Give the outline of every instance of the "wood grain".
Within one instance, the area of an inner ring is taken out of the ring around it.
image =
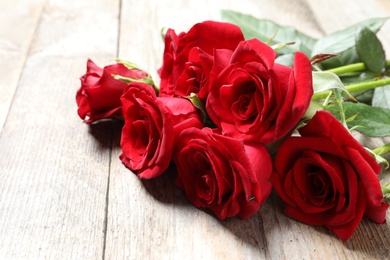
[[[116,54],[119,1],[77,1],[72,4],[62,1],[46,1],[22,72],[7,120],[1,132],[0,143],[0,259],[97,259],[102,258],[104,248],[106,195],[109,171],[111,132],[112,126],[108,125],[99,125],[89,128],[77,117],[75,99],[75,93],[80,84],[78,79],[85,70],[86,59],[89,55],[97,61],[106,63]],[[12,6],[23,10],[13,12],[10,8],[10,14],[17,14],[30,6],[32,10],[41,8],[41,3],[35,1],[26,7],[21,4]],[[1,71],[2,75],[8,71]]]
[[[370,18],[383,17],[390,17],[390,6],[389,1],[383,0],[366,1],[364,0],[345,0],[340,6],[340,1],[334,0],[327,1],[327,0],[314,1],[306,0],[307,5],[311,8],[313,14],[321,28],[326,34],[343,29],[354,24]],[[378,33],[378,37],[379,37],[387,54],[386,56],[390,58],[390,23],[388,20]]]
[[[111,63],[116,56],[137,63],[151,74],[158,83],[157,71],[162,61],[163,43],[159,32],[162,27],[173,27],[177,32],[186,31],[197,22],[210,19],[220,20],[219,10],[229,9],[272,20],[281,24],[290,25],[316,38],[370,17],[390,16],[390,6],[386,0],[355,0],[351,1],[321,0],[274,1],[196,0],[181,1],[169,0],[102,0],[92,1],[32,0],[28,2],[0,0],[0,90],[0,259],[34,259],[38,258],[61,259],[178,259],[387,259],[390,255],[390,216],[386,225],[378,225],[365,218],[348,242],[342,242],[325,228],[304,225],[283,216],[281,201],[273,194],[256,215],[244,221],[235,218],[219,221],[206,211],[198,210],[187,201],[182,191],[171,184],[173,176],[167,175],[148,181],[141,181],[121,164],[119,143],[121,123],[108,121],[90,126],[83,124],[76,114],[75,93],[79,85],[78,79],[85,71],[86,60],[89,56],[101,66]],[[390,142],[389,138],[369,139],[357,134],[357,138],[367,146],[373,148]],[[387,52],[390,47],[388,21],[379,34]],[[388,170],[383,178],[390,181]]]
[[[307,4],[311,9],[322,29],[326,33],[330,33],[342,29],[369,18],[380,17],[390,17],[390,7],[389,2],[385,0],[367,1],[360,0],[354,1],[349,0],[343,1],[343,5],[340,7],[340,1],[331,0],[329,1],[310,1],[306,0]],[[383,225],[376,225],[366,219],[359,227],[355,235],[346,243],[346,247],[354,252],[364,253],[367,257],[378,258],[386,258],[390,257],[390,247],[389,224],[390,218],[387,213],[387,224]],[[355,132],[355,137],[364,145],[372,149],[383,145],[390,142],[390,138],[368,138]],[[390,57],[390,23],[388,20],[381,29],[378,34],[385,50],[387,59]],[[380,178],[383,184],[390,182],[390,168],[382,172]],[[347,13],[345,10],[347,5],[350,10]],[[385,159],[390,159],[388,154]]]
[[[165,0],[161,1],[153,0],[147,0],[140,3],[134,0],[122,0],[121,31],[119,45],[119,53],[121,58],[134,61],[141,67],[151,73],[154,79],[158,82],[157,70],[161,65],[162,60],[163,44],[160,32],[164,28],[173,28],[178,33],[189,30],[194,24],[206,20],[214,20],[221,21],[220,11],[225,9],[229,10],[233,10],[266,19],[271,19],[281,24],[294,26],[300,28],[313,37],[318,37],[322,35],[321,29],[316,23],[307,6],[300,0],[290,2],[281,0],[269,1],[259,1],[243,0],[238,3],[232,0],[226,1],[219,0],[213,1],[177,1]],[[138,8],[133,7],[138,4]]]
[[[214,217],[202,211],[195,210],[182,198],[183,194],[170,185],[169,176],[148,182],[141,182],[124,167],[117,158],[121,152],[117,141],[117,146],[113,151],[112,168],[113,172],[110,178],[106,258],[139,258],[147,256],[152,259],[161,256],[165,258],[215,258],[244,259],[248,258],[299,259],[315,258],[330,259],[379,257],[389,249],[389,243],[382,241],[380,245],[381,251],[369,246],[355,250],[356,241],[364,240],[367,223],[359,229],[352,242],[343,243],[324,228],[307,226],[294,221],[283,216],[280,202],[274,195],[265,204],[257,215],[246,221],[232,219],[222,222],[216,221]],[[143,4],[155,7],[147,10],[147,14],[138,14],[131,9],[133,1],[123,1],[122,6],[121,33],[119,55],[135,62],[153,73],[161,63],[162,44],[159,31],[162,26],[172,27],[179,32],[188,30],[194,23],[208,19],[220,20],[217,15],[221,9],[229,9],[251,14],[259,17],[271,19],[279,23],[293,25],[302,31],[315,37],[320,37],[324,31],[305,2],[291,3],[276,1],[272,3],[243,1],[238,5],[234,2],[199,2],[194,6],[182,2],[176,3],[148,1]],[[152,17],[142,25],[149,30],[134,33],[130,28],[136,28],[141,17]],[[370,225],[375,228],[371,233],[388,228],[388,226]],[[139,41],[146,44],[140,46]]]
[[[41,16],[43,5],[43,0],[34,0],[27,3],[18,0],[16,1],[0,1],[0,59],[0,73],[1,77],[0,82],[0,134],[2,129],[12,102],[23,67],[33,38],[36,30],[39,19]],[[18,9],[14,7],[18,5]]]

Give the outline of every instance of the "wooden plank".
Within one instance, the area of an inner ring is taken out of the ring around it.
[[[321,26],[321,29],[327,34],[342,29],[369,18],[382,17],[390,17],[390,3],[386,0],[374,0],[370,1],[360,0],[347,0],[343,1],[342,6],[345,8],[340,8],[340,1],[335,0],[325,1],[326,0],[316,1],[305,0],[307,4],[311,9],[316,19]],[[378,33],[378,36],[384,45],[384,48],[388,57],[390,57],[390,22],[388,20]]]
[[[390,249],[389,224],[377,225],[365,219],[349,242],[343,243],[323,228],[307,226],[284,217],[280,201],[274,195],[267,201],[258,214],[245,221],[231,219],[221,222],[205,212],[196,209],[187,202],[181,191],[172,186],[169,176],[142,183],[122,165],[118,158],[120,153],[119,142],[120,126],[112,123],[99,124],[89,128],[77,118],[74,95],[79,83],[77,79],[84,70],[86,58],[90,56],[100,64],[107,64],[117,54],[117,30],[119,1],[97,1],[92,5],[85,0],[70,5],[59,0],[45,3],[45,8],[19,81],[19,73],[13,71],[12,81],[17,91],[0,138],[0,258],[142,258],[286,258],[300,259],[305,258],[387,258]],[[164,26],[186,31],[193,23],[206,19],[219,19],[218,10],[226,8],[292,25],[313,36],[321,36],[321,30],[327,32],[341,24],[330,14],[340,17],[351,11],[351,2],[320,2],[313,16],[304,1],[241,1],[190,1],[184,2],[147,0],[141,3],[123,0],[122,9],[120,48],[119,56],[138,63],[156,76],[155,70],[160,66],[163,45],[158,32]],[[384,1],[367,2],[376,8],[368,7],[359,1],[363,9],[357,13],[368,12],[366,16],[376,16],[375,10],[389,7]],[[31,20],[37,19],[40,2],[30,2]],[[370,146],[379,146],[384,139],[363,139]],[[6,19],[8,24],[15,11],[10,8]],[[29,44],[23,41],[21,49],[27,51]],[[329,19],[321,18],[322,12],[327,13]],[[106,192],[109,178],[109,198]]]
[[[12,105],[0,138],[0,259],[34,259],[38,258],[59,259],[102,259],[104,249],[106,194],[108,182],[112,125],[108,124],[89,127],[81,122],[76,112],[75,94],[80,85],[78,77],[85,72],[86,61],[89,56],[100,64],[108,63],[116,54],[117,40],[119,1],[79,1],[71,3],[58,0],[45,3],[43,13],[24,67]],[[31,9],[38,9],[32,5]]]
[[[160,32],[162,28],[173,28],[178,33],[187,30],[196,23],[206,20],[221,20],[220,11],[225,9],[250,14],[256,17],[272,20],[281,24],[293,26],[300,28],[313,37],[318,37],[322,35],[321,30],[311,16],[310,9],[300,0],[292,2],[288,2],[281,0],[272,1],[272,4],[265,1],[242,1],[238,4],[234,1],[225,1],[219,0],[210,2],[204,1],[199,2],[194,0],[177,2],[169,0],[158,1],[152,0],[148,0],[141,3],[137,3],[138,8],[134,8],[134,2],[129,0],[124,0],[122,5],[123,9],[121,19],[121,31],[119,49],[120,58],[133,61],[153,75],[152,76],[158,83],[158,78],[156,70],[161,66],[162,58],[163,46]]]
[[[171,186],[169,177],[162,177],[156,180],[140,182],[118,159],[120,151],[118,138],[113,151],[109,193],[107,240],[106,249],[106,258],[184,258],[227,258],[231,259],[262,258],[281,258],[296,259],[319,258],[327,259],[353,257],[369,257],[370,253],[355,251],[349,246],[354,244],[343,243],[324,228],[307,226],[287,218],[283,215],[280,201],[274,195],[268,200],[257,215],[245,221],[233,218],[223,222],[217,221],[214,217],[192,207],[183,197],[183,193]],[[289,24],[317,38],[322,34],[320,27],[315,20],[306,4],[302,1],[289,3],[284,1],[243,1],[238,4],[234,1],[190,1],[184,2],[150,0],[142,2],[146,7],[139,6],[135,11],[131,1],[123,1],[119,56],[137,63],[150,72],[154,72],[160,66],[163,47],[159,33],[161,26],[171,27],[179,32],[188,30],[194,23],[207,19],[219,20],[219,9],[229,9],[251,14],[258,17],[271,19],[282,24]],[[359,229],[357,237],[363,240],[365,235]],[[341,10],[347,10],[348,6],[340,5]],[[139,20],[143,21],[141,26]]]
[[[378,225],[369,220],[364,219],[354,234],[348,242],[342,242],[324,228],[306,226],[289,219],[282,215],[280,206],[274,207],[269,204],[274,202],[277,206],[280,203],[278,199],[274,197],[261,209],[267,213],[260,214],[266,219],[263,221],[269,224],[265,226],[266,237],[268,242],[273,245],[271,255],[284,258],[291,257],[294,259],[300,258],[343,259],[347,258],[354,259],[380,259],[387,258],[390,254],[389,215],[387,215],[387,223],[382,225]],[[390,15],[389,5],[385,5],[385,1],[311,1],[307,0],[306,3],[312,11],[313,19],[317,21],[320,29],[325,33],[329,33],[341,29],[368,18]],[[371,139],[355,133],[357,139],[361,141],[364,145],[370,148],[374,148],[390,142],[389,138],[379,138]],[[384,44],[385,48],[389,54],[390,43],[388,39],[389,21],[382,29],[379,36]],[[390,181],[390,171],[388,170],[382,174],[383,183]]]
[[[0,1],[0,59],[0,133],[6,119],[17,85],[33,37],[43,8],[43,0],[23,1],[18,0],[14,1]]]

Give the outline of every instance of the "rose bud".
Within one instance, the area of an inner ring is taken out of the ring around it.
[[[128,84],[124,81],[113,78],[113,75],[118,75],[129,78],[140,79],[147,77],[149,75],[140,70],[134,69],[130,69],[120,63],[106,66],[103,69],[97,66],[92,60],[88,59],[87,64],[87,73],[80,78],[81,82],[81,86],[76,95],[76,100],[78,107],[78,114],[83,121],[89,124],[98,120],[108,118],[122,117],[121,103],[120,98],[123,93],[124,89]]]

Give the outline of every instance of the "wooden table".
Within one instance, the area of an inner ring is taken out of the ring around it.
[[[0,0],[0,259],[33,259],[37,258],[64,259],[246,259],[250,258],[295,259],[342,259],[385,258],[390,256],[390,213],[385,224],[380,226],[365,218],[350,240],[344,243],[324,228],[305,225],[287,218],[282,213],[282,205],[275,196],[271,196],[256,215],[245,221],[234,218],[221,222],[214,217],[190,205],[181,191],[171,185],[167,176],[144,183],[123,166],[118,157],[120,153],[119,141],[120,125],[115,122],[108,122],[90,127],[80,121],[76,112],[75,94],[80,85],[79,78],[85,71],[86,60],[89,56],[101,66],[112,63],[114,58],[119,57],[135,62],[148,71],[157,79],[156,69],[161,65],[163,45],[160,34],[161,27],[170,27],[179,32],[186,31],[197,22],[209,19],[220,20],[219,10],[227,9],[248,13],[260,18],[267,18],[279,23],[293,26],[315,38],[371,17],[390,16],[390,0],[384,0],[298,0],[294,1],[238,0],[145,0],[141,1],[123,0],[68,1],[54,0]],[[389,57],[390,49],[390,22],[386,23],[379,34]],[[371,149],[384,143],[383,139],[360,139]]]

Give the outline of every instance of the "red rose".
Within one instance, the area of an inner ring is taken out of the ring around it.
[[[271,189],[271,184],[268,179],[272,171],[272,163],[271,158],[266,148],[262,144],[256,143],[245,143],[241,140],[231,138],[215,133],[210,129],[206,128],[202,130],[194,128],[190,128],[183,131],[178,140],[178,144],[177,152],[174,157],[178,172],[177,181],[177,185],[184,189],[188,198],[196,207],[207,208],[211,210],[221,220],[229,217],[236,216],[245,219],[256,213],[263,202],[269,196]]]
[[[274,63],[276,53],[272,48],[256,39],[241,42],[235,51],[227,50],[216,50],[214,56],[214,65],[210,75],[210,91],[206,105],[207,112],[214,123],[223,130],[224,134],[237,138],[265,143],[273,142],[280,139],[291,131],[304,115],[309,105],[313,92],[311,67],[309,59],[302,53],[296,52],[293,69],[279,64]]]
[[[383,223],[388,205],[384,203],[381,188],[377,174],[381,172],[381,167],[369,153],[354,139],[339,121],[328,112],[319,110],[306,126],[299,130],[302,137],[290,137],[281,145],[275,159],[275,170],[272,176],[272,183],[277,193],[286,205],[284,212],[288,216],[304,223],[314,225],[323,225],[343,240],[347,240],[352,234],[360,222],[364,214],[378,223]]]
[[[234,50],[239,43],[245,39],[239,27],[234,24],[211,21],[206,21],[195,25],[186,33],[182,32],[178,36],[172,28],[168,30],[165,36],[165,47],[163,57],[163,65],[159,70],[159,74],[161,78],[160,89],[160,96],[186,96],[191,93],[197,93],[201,92],[200,98],[204,99],[208,91],[200,91],[208,82],[208,74],[212,65],[212,61],[211,57],[214,49],[219,48],[230,49]]]
[[[78,113],[81,119],[82,119],[87,123],[91,123],[100,119],[115,117],[119,117],[122,115],[120,98],[127,83],[113,78],[112,75],[119,75],[130,78],[138,78],[136,79],[144,78],[148,76],[145,72],[133,69],[129,69],[122,64],[116,64],[107,66],[102,69],[95,64],[92,60],[88,59],[87,64],[87,73],[80,78],[81,82],[81,86],[76,95],[76,100],[78,107]]]
[[[176,98],[170,97],[162,98],[156,97],[155,92],[151,86],[144,83],[138,83],[134,82],[129,84],[128,89],[121,99],[123,106],[123,115],[125,124],[122,130],[121,143],[122,153],[119,157],[125,165],[130,169],[137,172],[138,177],[144,179],[148,179],[156,177],[162,174],[170,164],[176,136],[184,129],[191,127],[203,127],[196,109],[189,100],[182,98]]]

